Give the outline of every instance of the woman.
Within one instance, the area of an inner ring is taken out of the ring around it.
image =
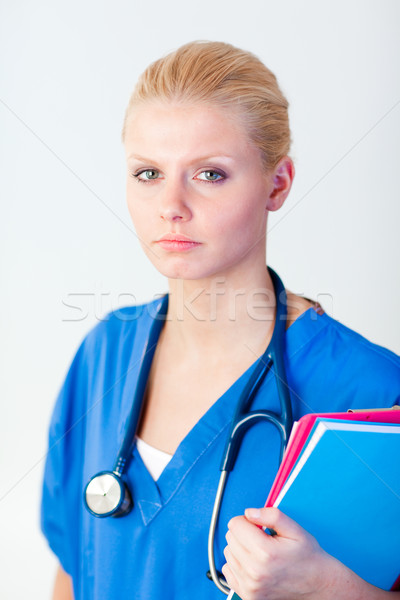
[[[139,599],[224,598],[223,594],[206,578],[208,529],[219,473],[219,465],[235,403],[271,338],[276,314],[276,300],[270,271],[266,269],[266,231],[268,212],[280,209],[289,193],[294,176],[286,102],[272,73],[254,56],[225,43],[193,42],[149,66],[139,80],[127,109],[123,130],[128,166],[127,204],[142,247],[153,265],[168,279],[169,295],[139,307],[125,307],[110,314],[84,338],[62,387],[53,415],[43,493],[42,528],[60,562],[54,594],[54,600],[129,597]],[[215,544],[216,563],[230,585],[244,600],[299,598],[379,598],[400,596],[371,586],[327,554],[308,533],[276,509],[249,509],[263,505],[279,464],[279,437],[275,428],[264,424],[253,427],[245,436],[223,500]],[[341,411],[353,407],[389,407],[399,401],[400,361],[393,353],[372,344],[331,318],[316,303],[287,292],[287,315],[284,359],[295,420],[307,412]],[[82,494],[89,479],[100,470],[112,470],[121,445],[139,375],[139,365],[151,327],[161,322],[145,390],[145,398],[132,459],[125,475],[136,504],[124,518],[98,519],[85,509]],[[274,377],[269,372],[251,407],[280,411]],[[257,526],[273,527],[278,536],[269,537]]]

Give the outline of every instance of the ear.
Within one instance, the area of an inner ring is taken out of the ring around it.
[[[275,211],[281,208],[289,193],[291,188],[295,173],[293,161],[287,156],[284,156],[279,162],[270,174],[270,180],[272,184],[271,190],[267,200],[266,209],[270,211]]]

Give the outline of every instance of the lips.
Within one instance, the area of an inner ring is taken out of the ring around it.
[[[156,242],[157,245],[165,250],[174,252],[179,251],[185,251],[193,249],[201,245],[201,243],[196,241],[189,237],[181,234],[170,233],[163,236],[158,240]]]
[[[187,236],[181,234],[177,234],[171,233],[163,236],[157,241],[159,242],[164,241],[168,241],[175,242],[173,241],[184,242],[189,242],[198,243],[194,241],[194,240]]]

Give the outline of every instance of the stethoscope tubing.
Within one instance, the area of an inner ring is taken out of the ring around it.
[[[248,429],[254,424],[263,420],[275,426],[279,430],[281,440],[279,458],[280,463],[292,428],[293,420],[291,402],[284,361],[284,348],[286,325],[286,310],[287,302],[285,289],[279,277],[269,266],[269,272],[273,281],[277,307],[273,333],[267,348],[258,361],[255,368],[240,397],[233,417],[220,468],[221,472],[215,498],[209,530],[208,543],[209,576],[220,591],[228,595],[230,590],[226,582],[215,566],[214,545],[215,534],[219,518],[220,508],[228,477],[234,466],[242,438]],[[247,412],[254,398],[268,373],[273,368],[280,404],[280,416],[272,411],[262,410]]]
[[[148,339],[143,349],[140,362],[141,366],[133,400],[130,416],[124,434],[124,438],[113,469],[113,472],[122,476],[128,467],[133,454],[133,450],[136,442],[135,438],[143,407],[143,401],[148,380],[150,369],[156,349],[159,336],[165,321],[167,306],[167,297],[164,297],[161,302],[160,308],[152,325]]]
[[[273,282],[276,301],[276,314],[273,332],[267,348],[258,361],[251,376],[239,398],[231,424],[220,467],[221,471],[213,508],[208,539],[209,576],[221,591],[228,595],[230,589],[215,567],[214,541],[223,496],[229,474],[234,467],[242,438],[250,427],[260,421],[265,421],[275,426],[279,431],[281,440],[280,451],[280,461],[285,449],[293,422],[291,402],[284,363],[284,345],[285,341],[287,300],[283,283],[273,269],[267,267]],[[96,517],[119,517],[125,515],[132,509],[133,503],[124,475],[132,458],[137,428],[141,417],[144,398],[149,374],[160,333],[164,323],[168,305],[168,295],[161,300],[142,353],[140,370],[130,413],[125,429],[124,436],[114,467],[112,471],[102,471],[91,478],[85,488],[84,501],[89,512]],[[270,370],[274,372],[280,404],[280,414],[267,410],[248,411],[266,376]],[[102,485],[105,481],[110,490],[109,499],[106,491],[102,500]],[[91,496],[87,491],[91,489],[95,491]],[[98,504],[104,509],[96,508]]]

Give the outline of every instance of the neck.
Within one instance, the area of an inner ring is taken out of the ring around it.
[[[169,281],[169,300],[167,320],[164,334],[172,336],[183,350],[198,353],[234,346],[239,343],[251,343],[257,353],[264,348],[273,329],[276,303],[272,280],[264,263],[260,268],[247,271],[239,275],[229,275],[200,280],[183,280],[175,279]]]

